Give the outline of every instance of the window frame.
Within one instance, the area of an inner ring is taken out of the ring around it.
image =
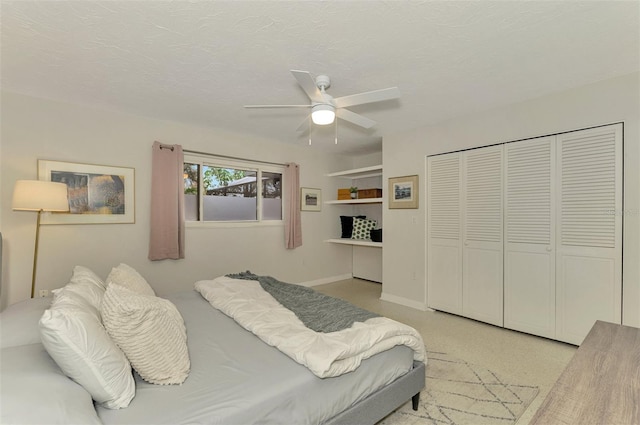
[[[197,164],[199,168],[198,191],[198,221],[185,220],[186,227],[201,227],[205,228],[218,227],[253,227],[276,226],[284,226],[284,195],[283,191],[284,185],[284,165],[269,164],[257,161],[238,159],[232,159],[210,155],[195,153],[186,153],[185,151],[183,162],[190,164]],[[263,194],[262,183],[256,191],[256,220],[234,220],[212,221],[204,221],[204,166],[223,168],[230,168],[239,169],[256,172],[256,181],[262,182],[262,173],[265,172],[277,173],[281,175],[281,194],[280,198],[282,215],[280,220],[268,220],[262,219],[263,213]]]

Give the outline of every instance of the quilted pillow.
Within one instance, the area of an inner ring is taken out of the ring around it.
[[[365,239],[370,239],[370,230],[374,229],[377,224],[376,220],[353,218],[353,232],[351,238],[360,240]]]
[[[107,284],[114,283],[120,286],[128,289],[139,294],[155,296],[155,292],[145,279],[133,268],[126,264],[122,263],[111,270],[107,278]]]
[[[77,293],[65,288],[57,293],[50,309],[46,310],[39,321],[40,335],[44,347],[65,374],[84,387],[91,395],[93,399],[108,408],[115,409],[127,407],[135,394],[135,383],[129,362],[123,353],[109,337],[101,323],[99,311],[83,297]]]
[[[186,380],[190,370],[190,361],[188,351],[186,330],[183,319],[175,306],[168,300],[149,295],[139,294],[116,284],[110,282],[105,293],[101,311],[105,328],[111,337],[125,353],[133,367],[144,380],[150,383],[163,385],[172,384],[180,384]]]
[[[367,217],[363,215],[357,216],[340,216],[341,226],[341,238],[351,238],[353,231],[353,219],[356,218],[364,219]]]

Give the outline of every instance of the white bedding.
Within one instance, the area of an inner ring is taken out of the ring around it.
[[[425,361],[424,344],[420,335],[415,329],[387,318],[379,317],[356,323],[349,328],[337,332],[319,333],[309,329],[289,310],[285,308],[269,294],[263,290],[257,281],[234,279],[224,276],[212,280],[200,281],[195,284],[195,288],[212,306],[221,311],[268,344],[275,347],[297,362],[305,366],[317,376],[322,378],[339,376],[355,370],[363,360],[398,345],[404,345],[412,349],[414,360]]]

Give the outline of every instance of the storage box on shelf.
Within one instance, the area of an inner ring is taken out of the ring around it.
[[[357,193],[358,193],[358,199],[382,198],[382,189],[375,188],[373,189],[359,189]]]
[[[349,200],[351,199],[351,195],[349,187],[345,189],[338,189],[337,199],[340,200]]]

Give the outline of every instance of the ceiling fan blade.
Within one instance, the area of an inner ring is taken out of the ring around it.
[[[320,91],[317,87],[315,81],[311,76],[309,72],[305,71],[294,70],[290,70],[294,77],[305,92],[312,101],[322,103],[325,101]]]
[[[367,118],[363,116],[350,111],[346,109],[337,109],[336,114],[339,118],[364,128],[367,129],[371,128],[376,125],[376,122]]]
[[[252,109],[253,108],[304,108],[310,108],[313,106],[311,105],[244,105],[244,108]]]
[[[392,87],[390,88],[377,90],[353,95],[345,96],[333,99],[336,107],[341,108],[364,104],[399,98],[401,93],[397,87]]]

